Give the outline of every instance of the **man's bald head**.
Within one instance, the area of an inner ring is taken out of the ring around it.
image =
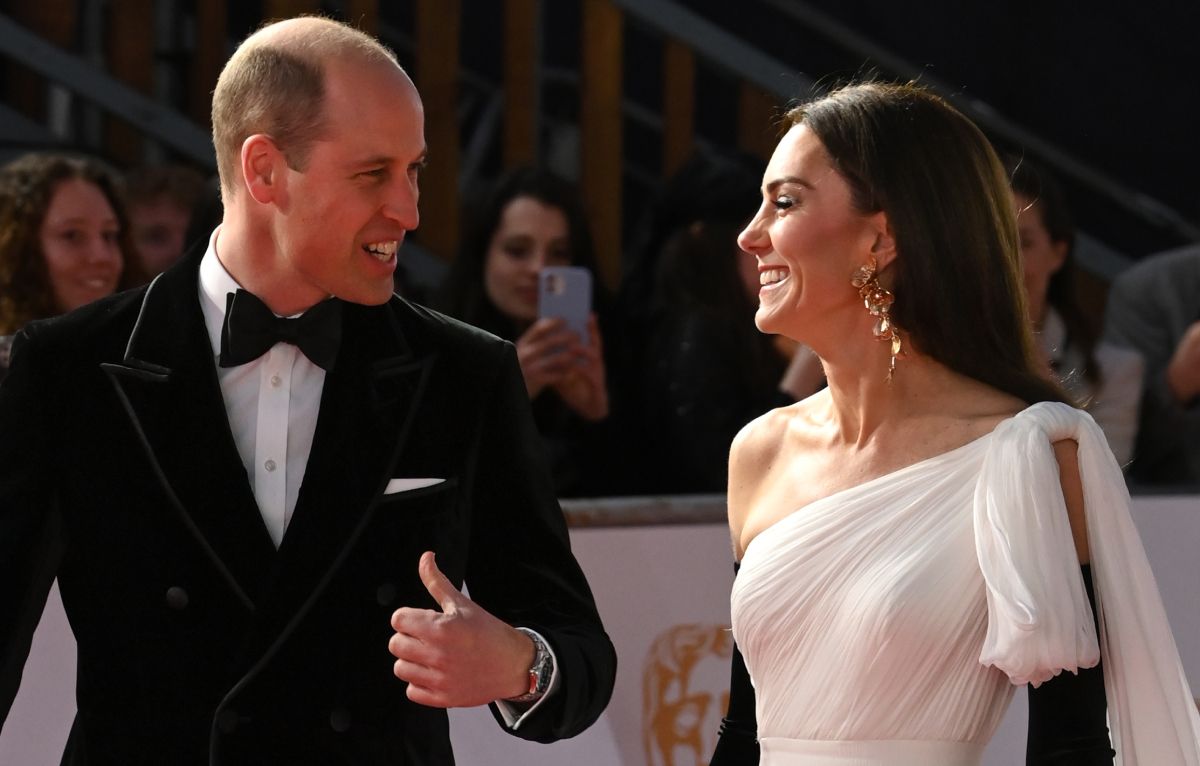
[[[227,62],[217,82],[212,104],[212,130],[223,196],[227,199],[237,190],[241,148],[247,136],[267,134],[285,155],[291,168],[303,171],[312,143],[321,136],[324,124],[325,63],[331,61],[400,67],[394,53],[371,36],[337,21],[308,15],[267,24],[244,41]]]

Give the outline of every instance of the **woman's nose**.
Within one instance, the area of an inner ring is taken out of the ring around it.
[[[531,271],[535,273],[540,273],[542,269],[548,265],[548,261],[547,252],[543,249],[535,249],[531,257],[527,262]]]
[[[767,238],[759,223],[759,217],[757,216],[751,220],[738,236],[737,243],[740,249],[751,255],[756,255],[766,249],[768,244]]]
[[[120,262],[121,256],[118,245],[102,236],[98,236],[93,238],[89,241],[85,256],[88,262],[93,263],[101,263],[111,261],[116,262]]]

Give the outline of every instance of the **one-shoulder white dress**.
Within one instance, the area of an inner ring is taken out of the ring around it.
[[[761,532],[747,547],[731,595],[732,627],[754,685],[762,766],[974,766],[1004,714],[1016,684],[1040,683],[1062,672],[1094,666],[1102,656],[1113,746],[1123,766],[1200,766],[1200,723],[1158,592],[1132,519],[1123,476],[1100,430],[1086,413],[1058,403],[1039,403],[1002,422],[990,433],[967,444],[809,504]],[[1097,636],[1076,556],[1052,444],[1061,438],[1077,441],[1101,636]]]

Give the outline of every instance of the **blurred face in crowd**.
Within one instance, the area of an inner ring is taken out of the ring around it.
[[[159,198],[129,205],[128,211],[132,242],[145,273],[152,276],[162,272],[182,256],[185,246],[185,238],[190,221],[190,211],[180,206],[168,198]]]
[[[1068,243],[1063,241],[1053,241],[1045,226],[1040,206],[1025,195],[1014,193],[1015,210],[1017,219],[1025,288],[1030,317],[1035,326],[1040,326],[1044,318],[1050,279],[1062,266],[1067,255]]]
[[[58,310],[66,312],[113,293],[116,289],[123,269],[123,260],[118,241],[120,230],[116,213],[101,189],[90,181],[74,178],[62,182],[53,194],[39,233],[40,243]]]
[[[544,266],[570,265],[571,259],[568,221],[563,211],[546,205],[530,197],[517,197],[507,204],[501,215],[499,224],[491,239],[484,263],[484,286],[488,298],[500,312],[521,326],[531,324],[537,318],[538,296],[538,274]]]

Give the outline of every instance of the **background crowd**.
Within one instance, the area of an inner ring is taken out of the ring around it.
[[[760,174],[738,159],[711,151],[695,155],[661,187],[639,227],[640,235],[627,254],[624,280],[613,295],[594,279],[593,318],[584,339],[538,312],[538,272],[547,265],[575,265],[596,271],[590,224],[574,184],[541,167],[522,167],[484,181],[464,224],[459,251],[436,290],[413,290],[398,273],[398,292],[514,342],[559,494],[564,497],[724,492],[729,444],[739,429],[759,414],[809,395],[825,385],[820,362],[808,349],[754,329],[759,276],[753,258],[738,250],[735,236],[756,209]],[[1189,488],[1200,482],[1200,245],[1146,258],[1115,280],[1105,316],[1081,309],[1070,205],[1053,177],[1024,157],[1009,157],[1008,166],[1019,229],[1029,318],[1045,362],[1044,371],[1096,418],[1134,488]],[[221,211],[215,188],[198,170],[180,165],[138,167],[123,173],[90,156],[32,152],[0,168],[0,375],[5,365],[9,339],[25,322],[69,311],[112,292],[144,283],[190,252],[199,256]]]

